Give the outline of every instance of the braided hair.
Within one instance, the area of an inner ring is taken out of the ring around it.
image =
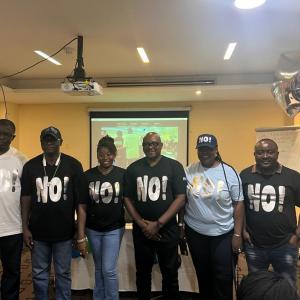
[[[299,300],[296,288],[285,278],[281,275],[275,272],[265,271],[257,271],[249,274],[243,278],[237,292],[237,300],[282,300],[284,299],[289,300]]]
[[[106,148],[108,149],[110,153],[114,154],[116,157],[117,151],[117,149],[114,143],[114,139],[108,135],[105,136],[99,140],[97,147],[97,153],[99,152],[100,148]]]
[[[225,170],[224,165],[226,165],[231,168],[234,172],[238,181],[239,185],[238,199],[239,197],[240,199],[241,191],[241,184],[240,179],[234,167],[233,167],[227,163],[225,163],[222,159],[221,155],[220,154],[218,150],[215,159],[221,163],[221,165],[225,179],[226,183],[230,196],[230,197],[233,202],[233,199],[230,190],[226,174]]]

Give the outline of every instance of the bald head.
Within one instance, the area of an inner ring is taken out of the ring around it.
[[[299,300],[296,288],[285,278],[282,275],[275,272],[265,271],[255,271],[257,272],[252,272],[243,278],[238,289],[237,294],[237,299],[242,300],[258,299],[271,300],[269,299],[276,300],[288,299],[291,300]]]
[[[278,152],[278,147],[277,143],[273,140],[271,139],[265,138],[260,140],[255,144],[255,148],[254,151],[257,150],[255,149],[264,145],[268,145],[275,149],[277,149]]]
[[[161,139],[158,133],[154,132],[150,132],[146,134],[143,140],[143,150],[145,154],[149,161],[155,162],[159,160],[161,156],[161,150],[163,145],[161,141]]]
[[[159,134],[155,132],[149,132],[144,136],[143,141],[144,141],[150,138],[150,139],[154,138],[161,143],[161,139]]]
[[[279,155],[277,143],[271,139],[262,139],[256,143],[254,151],[254,154],[256,162],[256,166],[258,170],[259,171],[263,174],[267,175],[271,175],[275,173],[278,167],[278,155]]]

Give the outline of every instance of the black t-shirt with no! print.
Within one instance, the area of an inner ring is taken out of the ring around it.
[[[46,165],[44,171],[43,162],[43,155],[37,156],[26,163],[23,169],[22,178],[21,182],[22,184],[21,196],[31,196],[31,209],[29,221],[29,229],[31,230],[34,240],[49,242],[57,242],[72,239],[74,232],[74,211],[79,199],[78,187],[82,184],[83,174],[82,164],[74,158],[65,154],[61,153],[59,166],[51,165]]]
[[[169,207],[175,199],[177,195],[186,193],[186,182],[184,170],[182,166],[178,161],[162,156],[159,162],[154,166],[150,166],[145,157],[131,164],[126,171],[125,175],[124,196],[129,197],[133,202],[133,204],[138,212],[144,220],[156,221]],[[174,216],[170,221],[161,228],[159,232],[162,235],[161,242],[179,240],[179,234],[177,226],[176,217]],[[134,226],[134,231],[139,232],[140,230],[138,226]]]
[[[81,198],[81,203],[87,204],[87,212],[86,227],[98,231],[110,231],[124,226],[125,222],[124,219],[123,196],[123,183],[125,170],[115,165],[109,174],[104,175],[95,167],[85,172],[85,178],[86,182],[85,187],[85,195]]]
[[[256,172],[252,172],[253,166],[242,171],[240,175],[243,187],[245,203],[247,231],[249,232],[252,241],[256,246],[264,248],[275,247],[285,244],[295,232],[297,223],[296,221],[295,206],[300,206],[300,174],[294,170],[282,166],[281,172],[277,172],[269,177]]]

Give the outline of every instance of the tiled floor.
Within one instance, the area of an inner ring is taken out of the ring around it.
[[[31,273],[31,262],[29,250],[25,249],[22,256],[21,275],[21,283],[20,296],[20,300],[29,300],[34,299],[32,284]],[[88,300],[92,299],[92,291],[88,290],[81,291],[72,291],[72,300]],[[133,300],[137,298],[134,297],[134,293],[121,293],[120,300]],[[196,299],[196,295],[191,293],[182,293],[182,300],[192,300]],[[244,261],[242,258],[240,261],[240,267],[241,271],[239,273],[239,277],[246,273]],[[53,286],[53,280],[51,280],[50,289],[50,300],[55,299],[55,296]],[[160,298],[158,293],[153,295],[153,299],[158,299]]]
[[[31,262],[29,250],[25,249],[22,256],[21,273],[20,300],[33,300],[34,298],[32,283],[31,272]],[[72,300],[92,300],[92,290],[84,290],[82,291],[72,291]],[[120,300],[132,300],[136,299],[133,292],[129,293],[121,293]],[[182,293],[182,300],[192,300],[196,299],[193,294],[189,293]],[[53,285],[53,277],[50,281],[50,299],[55,300],[55,297]],[[156,299],[158,300],[160,298],[158,293],[153,294],[153,300]]]
[[[34,299],[32,284],[31,273],[31,263],[30,254],[28,250],[25,250],[22,256],[21,277],[20,300],[29,300]],[[92,291],[88,290],[81,291],[72,291],[72,300],[87,300],[92,299]],[[243,276],[247,274],[247,269],[244,257],[240,256],[238,268],[237,267],[238,272],[238,276],[239,282]],[[134,293],[121,293],[120,300],[132,300],[137,299],[134,297]],[[182,300],[192,300],[197,299],[195,294],[187,293],[182,293]],[[50,290],[51,300],[55,300],[53,285],[53,279],[50,285]],[[159,294],[153,294],[153,299],[160,299]],[[299,285],[299,276],[300,278],[299,266],[298,268],[297,276],[298,280],[298,287]]]

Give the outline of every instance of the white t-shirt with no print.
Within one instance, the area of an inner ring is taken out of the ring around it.
[[[184,219],[186,224],[198,233],[210,236],[216,236],[224,234],[232,230],[234,226],[233,211],[233,201],[243,201],[243,196],[241,182],[239,177],[230,166],[223,164],[226,175],[228,186],[226,182],[224,172],[221,163],[215,167],[209,168],[202,167],[201,163],[197,162],[192,164],[186,168],[187,188],[187,197],[188,201],[185,208],[185,215]]]

